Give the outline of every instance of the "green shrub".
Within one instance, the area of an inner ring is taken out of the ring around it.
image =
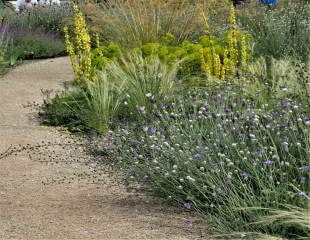
[[[92,68],[102,70],[106,64],[116,61],[118,61],[121,57],[121,51],[118,45],[113,43],[111,43],[105,46],[100,46],[94,49],[91,53],[91,58]]]
[[[213,36],[204,36],[200,38],[198,43],[193,43],[189,41],[185,41],[179,45],[170,44],[173,42],[174,36],[168,33],[165,38],[162,38],[160,43],[148,43],[139,48],[133,49],[137,52],[141,52],[144,59],[158,57],[163,61],[167,62],[168,65],[172,65],[176,62],[181,61],[178,76],[187,77],[195,75],[202,76],[200,75],[214,76],[220,79],[224,79],[228,77],[232,77],[236,75],[237,69],[242,68],[245,63],[250,60],[250,53],[247,42],[249,41],[249,36],[242,32],[235,30],[236,48],[230,46],[231,38],[230,31],[223,37],[221,38]],[[106,45],[92,51],[92,64],[93,68],[102,69],[107,63],[119,60],[121,55],[119,47],[115,44]],[[233,53],[237,59],[234,60]]]
[[[52,5],[47,7],[36,7],[30,11],[23,11],[17,15],[13,13],[7,12],[3,17],[6,22],[10,25],[14,27],[29,29],[35,30],[39,28],[43,29],[47,32],[62,33],[63,28],[65,24],[69,23],[73,15],[73,10],[72,12],[71,6],[60,6],[62,7]]]
[[[65,54],[65,46],[63,41],[59,39],[50,37],[47,35],[33,35],[27,34],[29,35],[18,37],[13,39],[11,54],[16,56],[19,59],[29,59],[46,58],[50,57],[61,56]]]
[[[79,117],[79,109],[83,108],[82,106],[83,104],[85,109],[86,105],[83,92],[77,90],[74,91],[66,91],[62,93],[56,95],[53,99],[49,100],[45,100],[42,106],[39,114],[42,124],[53,126],[66,126],[69,130],[74,131],[80,128],[85,129],[85,126],[81,126],[84,124]],[[79,106],[79,108],[76,107]]]

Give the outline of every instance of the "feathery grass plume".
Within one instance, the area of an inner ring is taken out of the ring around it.
[[[121,63],[112,63],[107,66],[107,71],[112,79],[123,79],[126,85],[126,101],[131,112],[133,113],[148,114],[152,109],[154,102],[163,102],[172,97],[175,90],[178,84],[176,77],[181,60],[168,65],[165,61],[160,60],[158,56],[154,55],[145,58],[138,52],[134,51],[129,53],[127,57],[121,59]]]
[[[179,43],[186,39],[193,37],[198,29],[197,18],[199,9],[197,2],[186,0],[133,0],[129,1],[115,0],[110,0],[103,4],[88,3],[83,6],[83,11],[87,13],[93,31],[100,33],[104,39],[118,43],[122,49],[128,48],[139,47],[146,43],[157,42],[168,33],[172,34],[176,37],[175,41]]]
[[[81,117],[90,128],[94,129],[100,133],[103,133],[107,131],[111,122],[113,118],[117,113],[119,107],[124,97],[124,82],[120,79],[118,83],[111,81],[111,80],[106,72],[102,71],[97,74],[95,81],[87,83],[87,91],[85,92],[85,96],[87,108],[87,112]]]
[[[310,210],[308,209],[302,208],[292,205],[285,204],[283,209],[270,209],[269,214],[265,216],[264,216],[258,221],[253,223],[253,224],[258,225],[267,225],[271,226],[275,225],[280,227],[284,229],[287,228],[293,227],[310,236]],[[305,196],[309,201],[310,199],[310,198],[306,196]],[[298,233],[295,234],[298,235]]]

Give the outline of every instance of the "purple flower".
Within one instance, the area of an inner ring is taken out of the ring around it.
[[[305,183],[306,179],[306,177],[302,176],[300,178],[300,182],[303,183]]]
[[[190,228],[194,225],[193,224],[192,220],[187,220],[185,224],[187,225],[185,226]]]
[[[263,155],[265,151],[264,148],[260,147],[258,148],[257,148],[255,153],[259,156],[262,156]]]
[[[154,134],[156,133],[157,129],[154,127],[150,127],[148,130],[149,133]]]
[[[213,162],[215,163],[210,163],[211,168],[212,167],[216,167],[220,166],[220,163],[219,163]]]
[[[306,193],[302,191],[297,194],[301,197],[303,197],[307,196],[307,193]]]
[[[240,175],[244,177],[244,178],[248,178],[249,176],[249,174],[245,172],[244,172]]]
[[[135,139],[129,141],[129,145],[135,147],[139,145],[141,143],[137,140],[133,140]]]
[[[219,187],[216,189],[216,194],[219,195],[224,195],[225,194],[223,190]]]
[[[274,164],[276,162],[272,160],[266,160],[268,161],[264,161],[264,164],[268,166],[270,166]]]
[[[125,129],[120,130],[126,135],[130,134],[129,133],[129,131]]]
[[[203,154],[198,153],[194,155],[194,158],[198,159],[203,157]]]
[[[303,165],[305,166],[301,166],[299,169],[299,170],[304,171],[305,170],[309,170],[310,169],[310,165]]]
[[[224,180],[225,183],[230,183],[231,182],[231,178],[226,177]]]
[[[184,207],[188,209],[192,208],[191,207],[191,204],[187,202],[183,204]]]

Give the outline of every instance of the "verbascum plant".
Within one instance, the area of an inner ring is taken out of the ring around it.
[[[212,76],[218,79],[224,80],[228,77],[235,77],[237,69],[243,69],[245,65],[250,59],[250,52],[248,48],[248,35],[242,31],[238,30],[236,22],[235,8],[231,5],[230,11],[230,15],[228,20],[229,24],[229,29],[226,33],[226,35],[223,39],[213,36],[208,30],[208,23],[206,17],[202,11],[201,16],[201,20],[203,24],[206,35],[202,37],[199,43],[203,47],[200,51],[200,55],[201,71],[208,76]],[[213,77],[208,79],[214,79]]]
[[[66,45],[68,54],[69,54],[74,73],[76,77],[76,83],[79,85],[85,85],[85,81],[92,81],[93,75],[92,71],[91,48],[91,38],[83,15],[76,4],[73,8],[74,12],[74,22],[72,31],[72,35],[70,35],[68,26],[64,28],[65,40]]]
[[[237,30],[236,21],[235,8],[232,6],[231,5],[230,11],[230,15],[229,19],[230,29],[228,33],[227,39],[228,41],[228,50],[230,61],[232,62],[233,66],[236,66],[238,63],[238,47]]]
[[[242,67],[244,67],[244,66],[250,59],[250,55],[249,50],[247,44],[246,37],[247,36],[243,35],[241,37],[241,51],[240,56],[241,54],[241,61],[240,59]]]

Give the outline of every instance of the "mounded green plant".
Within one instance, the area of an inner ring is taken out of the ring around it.
[[[27,59],[46,58],[50,57],[61,56],[65,54],[65,45],[63,41],[59,39],[42,34],[43,35],[30,35],[29,33],[25,36],[16,37],[12,41],[12,50],[11,48],[12,55],[16,55],[18,59]]]
[[[61,33],[63,29],[64,25],[70,23],[72,16],[73,18],[73,13],[71,5],[61,6],[53,6],[36,7],[30,11],[24,11],[18,14],[18,15],[9,11],[4,12],[3,19],[10,25],[14,27],[31,29],[34,30],[40,28],[48,32]]]

